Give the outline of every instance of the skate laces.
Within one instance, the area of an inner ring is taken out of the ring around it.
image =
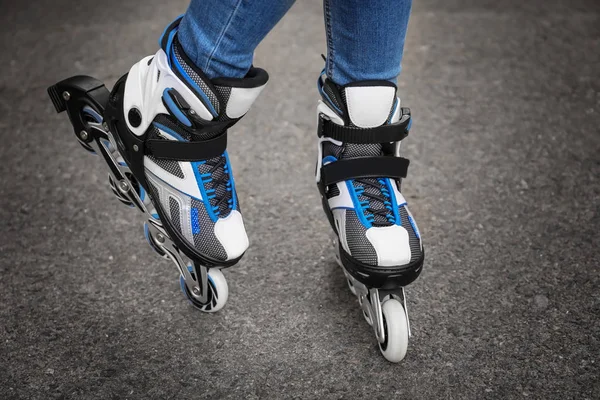
[[[199,174],[204,185],[209,186],[206,190],[207,198],[212,208],[213,213],[217,216],[219,216],[223,210],[229,210],[233,209],[232,185],[229,176],[229,170],[227,161],[224,155],[223,156],[200,162],[200,165],[205,165],[209,167],[208,172]],[[224,188],[224,195],[218,196],[218,190]],[[222,168],[223,172],[222,174],[216,173]]]
[[[390,202],[391,196],[384,178],[375,179],[366,179],[360,180],[358,179],[354,181],[355,185],[354,186],[356,194],[360,201],[359,204],[368,222],[375,226],[385,226],[395,223],[395,217],[393,213],[392,203]],[[383,207],[377,209],[371,206],[374,200],[382,203]],[[387,223],[380,220],[377,216],[386,217]],[[366,188],[376,189],[373,191],[367,191]],[[361,196],[364,200],[360,200]]]
[[[366,221],[373,226],[387,226],[395,224],[396,220],[390,190],[385,177],[373,178],[356,179],[349,181],[354,190],[359,203],[356,211],[362,211]],[[362,149],[358,146],[354,146],[349,153],[349,145],[338,146],[330,142],[324,142],[323,152],[325,156],[323,159],[323,164],[345,158],[352,158],[364,156],[373,156],[380,153],[382,149]]]
[[[352,180],[352,185],[359,201],[359,205],[367,223],[373,226],[387,226],[395,224],[396,220],[396,216],[393,209],[392,197],[388,183],[387,178],[383,177],[372,178],[362,178]],[[383,154],[383,150],[381,145],[343,144],[342,158],[376,157]]]

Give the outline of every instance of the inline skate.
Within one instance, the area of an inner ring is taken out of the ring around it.
[[[322,74],[318,81],[318,88],[322,98],[318,105],[318,157],[316,171],[316,180],[322,199],[323,207],[335,234],[334,242],[337,262],[342,268],[351,291],[356,296],[367,323],[372,326],[383,356],[391,362],[400,362],[406,354],[410,329],[404,288],[418,277],[422,269],[424,254],[420,233],[400,191],[402,178],[406,177],[409,160],[400,157],[400,143],[408,134],[411,124],[410,110],[400,106],[400,99],[396,97],[397,86],[387,81],[372,81],[356,82],[340,87]]]
[[[241,213],[230,162],[226,149],[228,129],[243,117],[266,84],[269,77],[264,70],[254,67],[241,79],[219,78],[210,80],[189,59],[178,42],[177,32],[181,17],[166,28],[159,42],[160,48],[155,55],[146,57],[132,67],[129,72],[118,80],[111,92],[98,80],[85,76],[74,76],[52,86],[47,90],[58,113],[67,111],[77,139],[86,150],[102,156],[109,168],[109,184],[120,201],[143,212],[146,221],[144,227],[145,236],[150,245],[158,254],[174,263],[179,272],[181,289],[194,307],[206,312],[216,312],[224,306],[228,297],[228,285],[220,269],[237,264],[249,245]]]

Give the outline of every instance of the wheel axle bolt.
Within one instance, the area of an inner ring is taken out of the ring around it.
[[[83,129],[80,133],[80,138],[83,140],[87,140],[88,138],[88,133],[84,130]]]
[[[198,287],[194,287],[192,290],[192,291],[195,295],[199,295],[200,293],[200,289]]]
[[[69,92],[68,91],[64,91],[62,94],[63,99],[67,101],[69,100],[71,96]]]
[[[160,232],[158,235],[157,233],[157,241],[160,243],[164,243],[165,239],[164,234],[163,236]]]
[[[129,189],[129,185],[126,181],[122,180],[119,183],[119,189],[124,193],[126,193]]]

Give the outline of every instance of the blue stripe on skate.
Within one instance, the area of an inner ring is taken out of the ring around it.
[[[192,232],[194,235],[200,233],[200,227],[198,219],[198,210],[196,207],[192,207],[191,210],[191,220]]]

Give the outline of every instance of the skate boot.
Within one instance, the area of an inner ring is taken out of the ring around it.
[[[227,150],[227,130],[246,113],[267,82],[268,76],[264,70],[253,67],[243,79],[220,78],[209,80],[186,56],[177,39],[178,19],[167,28],[160,41],[161,49],[153,56],[146,57],[132,67],[128,74],[119,79],[110,93],[102,83],[90,77],[78,76],[64,80],[49,88],[49,94],[58,112],[67,111],[77,137],[84,148],[102,156],[109,166],[109,181],[114,192],[121,201],[140,210],[147,220],[143,227],[148,242],[158,254],[172,261],[178,268],[182,290],[193,305],[203,311],[214,312],[222,308],[228,297],[227,283],[220,269],[234,265],[241,259],[249,244],[245,231]]]
[[[366,320],[373,328],[382,353],[389,361],[398,362],[405,357],[410,332],[404,287],[416,279],[422,270],[424,252],[419,232],[400,190],[402,178],[406,176],[409,160],[400,157],[400,143],[407,136],[411,123],[410,110],[400,106],[400,99],[396,97],[396,85],[386,81],[357,82],[341,87],[323,76],[317,81],[322,98],[318,106],[319,125],[318,130],[318,155],[316,178],[325,211],[335,234],[337,260],[343,270],[352,293],[356,295]]]

